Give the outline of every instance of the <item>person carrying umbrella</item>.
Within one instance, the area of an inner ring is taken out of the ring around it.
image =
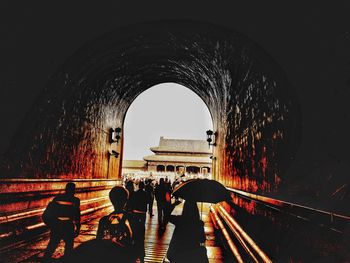
[[[187,181],[175,189],[172,193],[174,197],[185,199],[185,202],[181,216],[176,216],[172,215],[170,218],[170,222],[174,224],[175,228],[171,242],[170,241],[167,257],[172,263],[177,263],[198,262],[205,263],[209,262],[207,257],[206,250],[204,245],[206,238],[204,230],[204,224],[202,220],[200,220],[198,208],[196,202],[216,203],[230,199],[229,193],[225,187],[215,180],[201,179],[196,179]]]
[[[190,201],[185,201],[185,202],[181,216],[171,215],[170,222],[175,225],[175,229],[169,247],[167,254],[168,259],[172,262],[180,263],[191,262],[199,262],[204,263],[209,262],[206,253],[206,249],[204,245],[206,238],[204,230],[204,224],[202,220],[200,220],[198,208],[196,202]]]

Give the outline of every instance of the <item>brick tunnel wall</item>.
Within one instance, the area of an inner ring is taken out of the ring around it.
[[[122,153],[122,144],[109,143],[109,128],[122,127],[126,112],[133,100],[145,90],[159,83],[172,82],[184,85],[198,94],[208,106],[213,118],[214,128],[218,133],[217,141],[218,145],[214,150],[216,158],[215,170],[219,180],[229,186],[251,191],[275,191],[283,181],[283,173],[291,160],[299,141],[299,118],[297,100],[278,65],[260,48],[252,41],[236,33],[217,26],[192,22],[166,22],[140,24],[118,29],[85,45],[71,57],[65,63],[50,80],[15,136],[1,168],[4,177],[13,178],[107,178],[107,173],[111,179],[119,176],[121,155],[118,159],[107,154],[112,149]]]

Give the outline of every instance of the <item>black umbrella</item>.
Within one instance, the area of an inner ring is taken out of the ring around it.
[[[175,188],[173,192],[173,196],[181,198],[190,201],[198,202],[213,203],[217,203],[223,201],[230,200],[230,196],[229,192],[225,187],[225,186],[218,182],[214,180],[204,179],[192,179],[194,180],[189,180],[184,183],[180,184],[177,188]]]

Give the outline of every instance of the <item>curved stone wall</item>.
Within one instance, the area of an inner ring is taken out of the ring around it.
[[[282,70],[267,54],[252,41],[242,35],[214,25],[191,22],[161,21],[163,22],[139,24],[121,28],[88,43],[69,58],[51,79],[16,135],[2,168],[5,177],[16,178],[107,178],[118,178],[122,156],[115,158],[107,153],[113,149],[122,153],[122,142],[118,145],[109,141],[109,128],[122,127],[127,110],[134,99],[145,90],[156,84],[167,82],[173,82],[184,85],[198,94],[208,106],[213,118],[214,128],[218,133],[217,145],[214,150],[216,178],[228,186],[250,191],[273,191],[283,180],[283,172],[292,158],[299,141],[299,112],[295,95],[288,85]]]

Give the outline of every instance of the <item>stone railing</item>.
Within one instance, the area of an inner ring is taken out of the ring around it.
[[[65,186],[68,182],[72,182],[76,184],[76,195],[81,201],[81,214],[83,215],[106,207],[110,205],[108,197],[109,190],[114,186],[122,184],[120,180],[113,179],[78,179],[74,180],[56,179],[2,179],[0,182],[0,235],[1,239],[20,234],[29,230],[36,229],[44,226],[41,216],[49,201],[53,199],[58,194],[64,192]]]

